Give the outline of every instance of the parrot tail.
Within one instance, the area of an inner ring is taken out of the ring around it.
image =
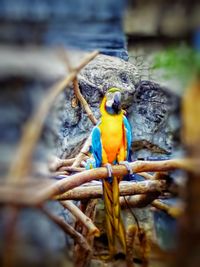
[[[125,230],[123,222],[121,216],[120,212],[119,193],[119,181],[118,179],[115,175],[111,183],[108,181],[104,179],[103,182],[103,191],[105,207],[106,220],[106,224],[108,241],[109,248],[111,255],[114,255],[116,251],[116,237],[117,237],[125,253],[126,251],[126,245]]]

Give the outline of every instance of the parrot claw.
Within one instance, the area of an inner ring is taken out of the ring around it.
[[[127,161],[120,161],[119,164],[122,165],[123,165],[127,168],[129,176],[130,175],[134,174],[133,173],[132,169],[129,162]]]
[[[108,173],[108,177],[111,178],[113,177],[112,165],[110,163],[107,163],[104,165],[107,169]]]

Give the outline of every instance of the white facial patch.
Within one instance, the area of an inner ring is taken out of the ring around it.
[[[106,103],[107,108],[108,107],[112,107],[113,104],[113,100],[107,100]]]

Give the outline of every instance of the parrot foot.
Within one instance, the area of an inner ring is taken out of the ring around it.
[[[106,163],[105,165],[104,163],[104,167],[106,167],[108,172],[108,177],[111,178],[113,177],[113,173],[112,166],[110,163]]]
[[[120,161],[119,163],[120,165],[124,165],[128,171],[128,174],[131,175],[133,174],[133,172],[129,162],[127,161]]]

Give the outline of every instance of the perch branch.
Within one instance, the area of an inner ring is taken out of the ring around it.
[[[104,166],[96,169],[86,170],[80,173],[73,174],[71,176],[58,181],[48,181],[45,186],[43,185],[34,191],[29,188],[22,188],[15,186],[8,185],[0,187],[0,203],[6,203],[10,202],[14,204],[18,204],[21,203],[25,205],[36,205],[66,192],[85,183],[90,182],[96,179],[103,179],[108,177],[107,170]],[[197,164],[196,160],[182,159],[171,159],[173,160],[155,161],[137,161],[130,163],[130,167],[131,166],[134,173],[144,172],[168,171],[178,169],[182,169],[186,170],[195,171],[196,165]],[[119,165],[113,165],[113,175],[123,176],[127,174],[127,170],[125,166]],[[13,194],[18,197],[13,198]]]
[[[37,201],[41,201],[42,202],[57,195],[62,194],[69,190],[98,178],[98,179],[102,179],[107,178],[108,174],[107,175],[107,170],[104,166],[100,168],[94,169],[81,172],[73,175],[67,178],[61,180],[57,182],[51,186],[39,192],[37,197]],[[130,163],[130,165],[134,173],[145,172],[168,171],[178,169],[188,169],[193,170],[195,164],[194,164],[192,160],[182,159],[170,159],[172,160],[154,161],[137,161]],[[125,166],[113,165],[113,175],[122,176],[127,175],[127,170]]]
[[[167,186],[166,182],[164,180],[162,181],[153,181],[148,180],[150,181],[132,182],[126,182],[120,183],[119,188],[120,186],[120,195],[122,196],[136,194],[145,194],[149,193],[160,192],[164,190],[166,190]],[[58,200],[66,200],[70,199],[77,200],[81,200],[95,198],[101,198],[103,194],[102,189],[102,185],[96,185],[94,186],[80,186],[69,191],[61,195],[56,196],[57,201]]]
[[[88,235],[91,236],[89,235],[99,236],[100,233],[99,230],[94,224],[91,219],[84,214],[72,201],[66,200],[68,201],[61,201],[61,205],[62,204],[64,208],[68,209],[81,223],[88,229]]]

